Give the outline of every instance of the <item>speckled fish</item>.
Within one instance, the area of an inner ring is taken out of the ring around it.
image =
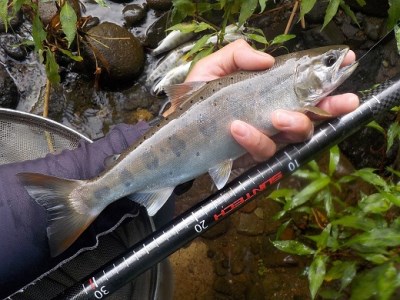
[[[233,160],[243,155],[246,151],[233,138],[230,133],[230,124],[237,119],[247,122],[270,136],[277,133],[270,120],[271,113],[277,109],[283,109],[301,111],[315,109],[314,105],[340,85],[356,69],[357,63],[342,67],[341,65],[348,50],[347,46],[333,46],[294,53],[276,58],[275,66],[265,71],[253,72],[241,71],[231,75],[208,82],[194,82],[171,86],[167,90],[172,106],[164,120],[154,127],[140,140],[119,156],[114,165],[109,168],[97,177],[90,180],[73,180],[57,178],[42,174],[22,173],[17,175],[32,198],[47,209],[48,217],[47,234],[52,255],[59,254],[69,247],[106,206],[120,198],[129,195],[131,199],[146,207],[149,215],[154,215],[170,196],[176,186],[208,172],[219,190],[225,185],[230,173]]]

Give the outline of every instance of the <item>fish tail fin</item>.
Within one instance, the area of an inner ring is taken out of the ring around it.
[[[40,205],[46,208],[47,212],[47,233],[50,250],[53,257],[59,255],[69,247],[83,232],[94,220],[98,213],[93,213],[93,209],[88,208],[87,203],[83,203],[83,199],[78,199],[75,195],[81,194],[72,192],[81,187],[85,181],[79,180],[74,180],[59,178],[42,174],[32,173],[19,173],[17,176],[26,189],[29,195]]]

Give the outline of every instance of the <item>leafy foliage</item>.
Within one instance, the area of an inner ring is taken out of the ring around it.
[[[278,217],[296,213],[309,214],[315,221],[308,230],[310,234],[299,238],[307,240],[272,241],[275,247],[288,253],[311,256],[313,260],[307,270],[311,297],[314,299],[317,295],[327,299],[340,299],[344,294],[350,295],[350,299],[391,299],[396,289],[400,288],[400,271],[397,267],[399,262],[398,249],[400,245],[400,187],[389,178],[384,178],[377,174],[375,169],[368,168],[360,169],[338,179],[335,174],[335,167],[340,159],[340,149],[336,146],[331,149],[328,162],[323,171],[315,161],[308,164],[307,168],[298,170],[295,175],[310,182],[300,191],[291,189],[275,190],[269,197],[283,204],[283,208]],[[352,205],[346,197],[346,190],[350,185],[363,186],[359,190],[358,199],[350,199]],[[395,172],[392,176],[399,175],[397,171],[391,170]]]

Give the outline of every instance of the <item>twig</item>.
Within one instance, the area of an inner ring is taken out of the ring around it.
[[[289,31],[292,25],[294,17],[298,8],[299,1],[297,0],[296,0],[294,5],[290,16],[286,27],[284,33],[284,34],[288,34]]]
[[[43,117],[47,118],[48,117],[49,105],[50,92],[51,88],[51,83],[49,79],[47,79],[46,82],[45,93],[44,98]],[[45,137],[47,141],[48,147],[50,153],[54,153],[55,151],[55,149],[52,137],[51,136],[50,132],[46,131],[44,131]]]

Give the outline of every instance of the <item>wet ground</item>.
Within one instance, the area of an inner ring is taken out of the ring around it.
[[[304,258],[283,253],[274,248],[270,241],[274,239],[280,222],[274,220],[273,216],[280,210],[279,204],[260,196],[241,210],[174,254],[170,258],[175,274],[175,299],[309,299],[308,284],[307,279],[303,272],[307,262]],[[147,34],[150,25],[165,12],[150,9],[141,23],[134,26],[129,26],[129,30],[141,41],[145,49],[145,62],[142,75],[130,87],[119,90],[94,89],[94,79],[66,66],[62,71],[62,84],[52,90],[50,112],[51,117],[77,130],[92,139],[102,137],[115,123],[134,123],[141,119],[149,120],[156,116],[166,97],[157,97],[151,94],[145,83],[146,74],[153,69],[158,59],[149,55],[147,48],[155,45],[153,41],[149,41]],[[372,16],[370,12],[356,13],[362,27],[358,28],[345,14],[340,13],[326,29],[321,33],[321,10],[309,16],[306,28],[302,29],[298,23],[291,29],[298,37],[287,45],[290,50],[309,48],[330,44],[348,44],[360,57],[378,40],[384,30],[385,18],[378,16]],[[394,39],[390,35],[360,62],[360,66],[352,78],[341,87],[341,91],[356,91],[364,89],[393,76],[399,72],[400,62]],[[45,82],[44,70],[31,52],[22,60],[11,59],[4,51],[0,51],[1,61],[19,88],[20,98],[18,109],[26,111],[41,112],[41,103],[37,100],[43,97]],[[356,167],[366,166],[381,168],[393,159],[390,154],[378,157],[370,146],[372,140],[379,144],[373,133],[365,133],[365,138],[357,140],[357,146],[351,138],[340,146]],[[210,194],[211,183],[207,176],[197,179],[189,192],[179,197],[176,206],[176,215],[181,213]],[[256,18],[251,21],[265,31],[267,36],[272,36],[282,33],[292,6],[288,5],[272,14]],[[86,7],[86,14],[96,16],[102,21],[109,21],[122,25],[126,24],[121,14],[127,3],[106,2],[111,6],[105,9],[87,1],[83,1]],[[293,239],[298,233],[297,228],[289,227],[283,234],[283,239]],[[127,4],[142,4],[146,1],[132,1]],[[361,161],[358,149],[363,149],[363,157]],[[22,37],[29,28],[19,33]]]

